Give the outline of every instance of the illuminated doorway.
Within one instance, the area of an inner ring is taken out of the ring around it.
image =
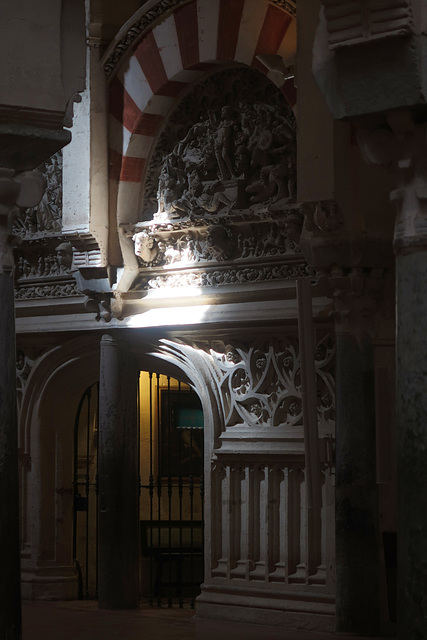
[[[204,511],[203,449],[204,445],[204,426],[202,409],[198,396],[188,385],[170,377],[150,372],[140,372],[138,391],[139,507],[140,537],[140,601],[155,606],[193,606],[203,580]],[[98,590],[97,574],[98,446],[98,385],[92,385],[82,396],[76,416],[74,446],[74,507],[73,554],[79,579],[79,599],[96,599]]]

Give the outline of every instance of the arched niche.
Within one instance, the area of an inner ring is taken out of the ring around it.
[[[137,222],[141,207],[146,170],[159,133],[172,109],[189,89],[202,78],[228,65],[240,65],[253,68],[268,76],[295,109],[296,99],[293,75],[286,66],[292,64],[296,48],[296,23],[293,3],[273,3],[266,0],[234,0],[230,2],[201,0],[188,2],[169,3],[167,7],[160,3],[147,3],[124,27],[103,60],[109,77],[109,112],[110,204],[111,221],[116,219],[120,230],[124,225]],[[131,246],[124,235],[119,233],[121,251],[128,270],[136,270],[138,265]],[[129,284],[125,277],[119,287],[126,291]],[[121,259],[118,253],[112,261],[120,265]]]

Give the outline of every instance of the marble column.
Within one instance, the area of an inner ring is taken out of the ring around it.
[[[366,317],[371,314],[372,300],[363,290],[356,293],[351,290],[345,300],[340,300],[341,313],[337,313],[336,332],[336,500],[336,631],[364,635],[378,635],[380,621],[379,572],[378,492],[376,482],[376,440],[374,358],[371,339],[365,325]]]
[[[424,329],[427,308],[427,112],[423,111],[401,108],[383,114],[384,123],[377,127],[369,125],[358,134],[360,148],[368,162],[386,165],[394,171],[397,188],[390,194],[397,210],[394,238],[394,246],[396,257],[397,320],[397,360],[398,524],[398,577],[397,586],[398,636],[400,640],[416,640],[427,637],[427,452],[427,335]]]
[[[427,244],[422,250],[396,255],[398,319],[397,338],[397,402],[398,436],[398,619],[399,639],[412,640],[427,637],[427,435],[427,337],[424,324],[427,317]]]
[[[402,116],[397,138],[398,148],[404,145],[406,163],[400,163],[400,185],[391,195],[397,206],[397,216],[394,242],[396,257],[397,301],[397,414],[398,436],[398,582],[397,597],[398,619],[398,636],[400,640],[416,640],[427,637],[427,598],[426,594],[427,576],[427,335],[424,327],[427,311],[427,116],[424,122],[414,121],[406,111],[405,127],[402,134]],[[395,114],[389,122],[394,130]]]
[[[137,372],[134,360],[125,342],[110,335],[103,335],[101,342],[99,420],[99,509],[98,548],[99,608],[104,609],[130,609],[138,607],[139,578],[138,554],[139,535],[138,506],[139,494],[137,418]]]
[[[34,206],[40,200],[42,193],[41,181],[36,175],[22,174],[16,177],[13,169],[0,169],[0,540],[1,562],[0,597],[0,637],[4,640],[20,640],[21,634],[20,572],[18,460],[18,434],[16,392],[15,314],[14,305],[14,283],[13,278],[14,262],[12,250],[12,226],[13,216],[17,206]]]

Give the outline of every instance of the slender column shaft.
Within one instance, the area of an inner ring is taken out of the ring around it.
[[[7,640],[19,640],[21,636],[20,575],[18,466],[18,451],[16,393],[15,319],[14,306],[14,292],[12,272],[0,273],[0,439],[0,602],[0,638]]]
[[[398,315],[397,348],[397,408],[398,430],[398,637],[402,640],[414,640],[427,637],[426,595],[427,573],[427,341],[425,327],[427,312],[426,280],[427,270],[427,254],[426,249],[406,254],[398,254],[396,258]]]
[[[336,457],[336,625],[338,631],[368,635],[377,635],[379,628],[379,553],[378,530],[378,502],[376,480],[375,413],[374,363],[372,347],[369,338],[361,336],[357,338],[350,331],[337,334],[337,363],[336,380],[337,410]]]
[[[99,607],[103,609],[129,609],[138,607],[138,544],[139,538],[138,505],[139,484],[138,479],[138,446],[136,404],[137,384],[137,373],[132,357],[125,344],[106,334],[101,341],[99,436],[99,540],[98,545]]]

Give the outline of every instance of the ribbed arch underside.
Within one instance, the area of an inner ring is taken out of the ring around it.
[[[280,54],[286,61],[296,53],[296,19],[266,0],[193,0],[180,6],[139,40],[110,82],[109,90],[110,110],[110,176],[112,204],[117,210],[118,222],[135,222],[138,216],[140,192],[145,166],[155,139],[171,107],[189,87],[204,75],[227,63],[240,63],[255,68],[271,77],[294,109],[296,104],[296,93],[293,80],[280,81],[277,74],[272,73],[257,59],[258,55]]]

